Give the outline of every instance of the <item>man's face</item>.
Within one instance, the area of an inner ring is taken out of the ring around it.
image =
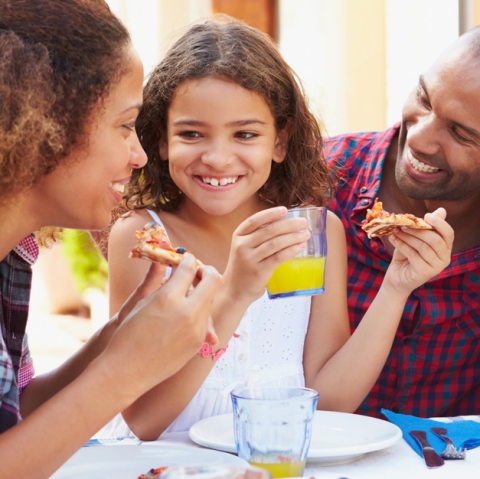
[[[411,93],[404,106],[402,124],[399,141],[399,150],[396,165],[396,180],[401,190],[411,198],[421,200],[459,201],[480,193],[480,58],[475,58],[468,51],[464,42],[447,51],[420,79],[418,87]]]

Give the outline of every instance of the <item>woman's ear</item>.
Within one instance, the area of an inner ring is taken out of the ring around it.
[[[166,140],[166,139],[161,138],[159,144],[159,150],[160,158],[163,160],[168,160],[168,143]]]
[[[288,139],[288,133],[289,129],[287,124],[282,130],[278,132],[276,138],[274,146],[273,157],[273,161],[277,163],[283,162],[286,156]]]

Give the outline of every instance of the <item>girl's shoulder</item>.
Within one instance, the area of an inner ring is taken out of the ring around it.
[[[108,242],[109,246],[109,251],[112,247],[117,248],[120,246],[132,248],[137,242],[134,236],[135,231],[143,229],[146,224],[153,220],[146,210],[134,210],[125,214],[115,222],[111,229]]]
[[[330,209],[327,212],[327,236],[331,233],[335,235],[341,236],[345,237],[345,227],[340,218],[334,213]]]

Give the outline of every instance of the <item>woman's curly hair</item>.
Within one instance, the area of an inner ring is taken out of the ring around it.
[[[282,205],[289,207],[312,204],[325,205],[335,188],[336,178],[326,165],[322,152],[322,137],[318,122],[309,109],[302,86],[297,76],[284,60],[272,40],[260,31],[232,18],[223,15],[193,26],[176,42],[152,73],[144,90],[144,104],[137,121],[137,132],[149,161],[145,167],[134,171],[125,204],[128,209],[152,208],[175,211],[183,195],[170,177],[168,161],[160,159],[159,144],[166,134],[168,110],[178,88],[185,81],[210,77],[226,79],[262,96],[270,107],[277,131],[288,130],[286,159],[281,163],[272,162],[272,169],[268,181],[259,191],[263,199],[274,205]]]
[[[92,126],[89,121],[107,96],[111,85],[119,80],[128,67],[125,63],[126,48],[130,43],[129,33],[103,0],[8,0],[0,3],[0,203],[14,200],[18,194],[33,186],[45,175],[51,172],[76,149],[83,147],[87,137],[86,132]]]

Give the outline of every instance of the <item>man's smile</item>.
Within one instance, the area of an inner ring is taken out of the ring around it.
[[[421,161],[414,157],[411,151],[411,149],[407,147],[407,158],[408,160],[415,170],[426,173],[435,173],[440,171],[440,169],[429,165]]]

